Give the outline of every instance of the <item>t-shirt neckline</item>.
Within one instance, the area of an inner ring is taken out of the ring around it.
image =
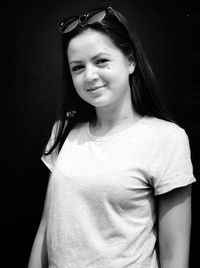
[[[90,122],[87,122],[86,126],[86,130],[87,134],[90,138],[91,140],[100,141],[104,141],[113,140],[113,138],[119,137],[132,130],[138,128],[146,117],[147,116],[144,116],[142,117],[134,124],[130,126],[125,129],[113,134],[109,135],[101,136],[97,136],[91,133],[90,128]]]

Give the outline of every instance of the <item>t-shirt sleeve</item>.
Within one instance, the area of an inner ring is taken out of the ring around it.
[[[54,168],[56,160],[58,156],[58,150],[56,147],[52,152],[51,154],[45,155],[43,154],[41,158],[41,159],[44,163],[49,169],[52,172]],[[45,151],[46,152],[48,152],[50,148],[51,148],[54,143],[58,129],[58,125],[59,123],[57,120],[54,125],[52,129],[51,135],[46,146]]]
[[[193,168],[191,160],[190,146],[188,137],[184,129],[178,127],[176,130],[175,130],[165,139],[160,147],[152,164],[153,170],[153,176],[152,181],[155,193],[155,195],[163,194],[176,188],[186,186],[196,181],[193,174]]]

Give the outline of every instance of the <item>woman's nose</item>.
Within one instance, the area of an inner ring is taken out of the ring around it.
[[[98,78],[99,77],[97,68],[94,66],[90,65],[85,68],[85,72],[84,77],[86,81],[92,81]]]

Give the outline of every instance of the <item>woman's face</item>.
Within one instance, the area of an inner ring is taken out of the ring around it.
[[[116,47],[111,39],[104,34],[94,30],[89,29],[74,38],[69,42],[68,51],[67,49],[68,60],[74,86],[78,94],[83,100],[96,107],[101,108],[114,105],[118,105],[122,102],[126,101],[130,101],[130,93],[129,76],[134,70],[134,64],[128,60],[128,58]]]

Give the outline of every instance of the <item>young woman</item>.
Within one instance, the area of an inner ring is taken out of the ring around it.
[[[60,29],[63,35],[63,67],[65,96],[63,96],[59,114],[52,131],[51,136],[42,159],[51,172],[43,215],[33,246],[28,268],[126,268],[188,268],[191,219],[191,185],[195,180],[193,175],[188,138],[184,130],[172,121],[155,93],[156,85],[153,73],[145,57],[137,38],[131,33],[124,17],[110,7],[96,9],[80,17],[72,17],[61,22]]]

